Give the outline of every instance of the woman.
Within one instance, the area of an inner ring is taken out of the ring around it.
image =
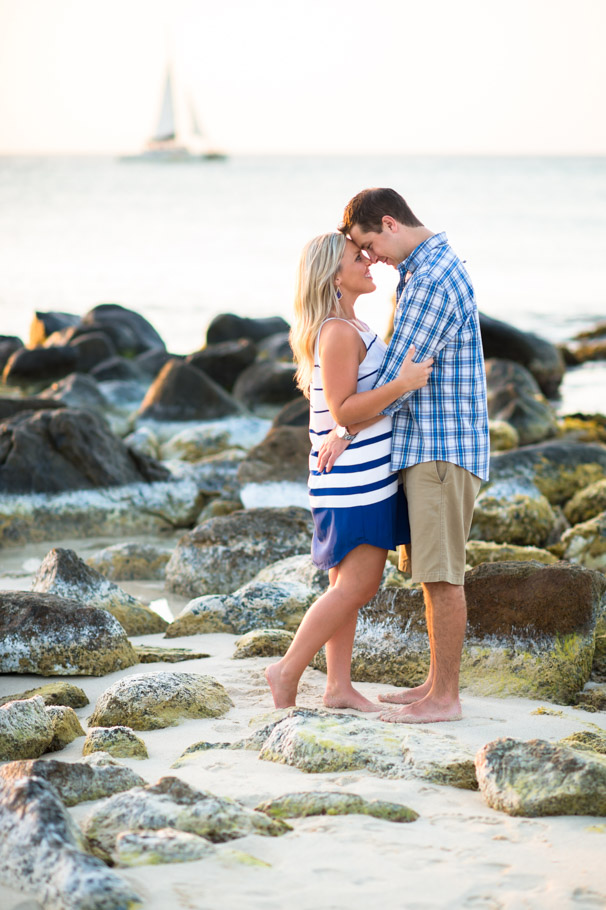
[[[405,497],[398,485],[398,475],[390,471],[391,418],[379,416],[382,410],[406,392],[426,385],[433,360],[413,364],[414,347],[408,351],[398,378],[374,390],[373,383],[387,345],[356,316],[354,307],[358,296],[375,291],[367,255],[341,233],[329,233],[314,239],[304,248],[299,266],[291,344],[298,364],[297,385],[310,400],[310,501],[315,528],[312,544],[312,559],[317,566],[328,570],[330,587],[308,610],[285,656],[264,671],[277,709],[294,705],[300,676],[316,652],[326,644],[327,682],[323,702],[328,707],[373,711],[382,710],[353,688],[350,677],[351,658],[358,611],[378,591],[388,550],[410,541]],[[348,449],[338,458],[330,473],[317,472],[318,449],[324,437],[337,425],[339,434],[352,439]]]

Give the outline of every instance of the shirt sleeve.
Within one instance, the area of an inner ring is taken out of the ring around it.
[[[375,387],[380,386],[396,378],[409,347],[414,343],[416,350],[413,362],[420,362],[431,357],[435,357],[456,334],[464,320],[464,315],[455,301],[448,295],[440,284],[428,278],[422,279],[411,290],[409,299],[405,301],[403,295],[397,308],[394,323],[394,332],[378,374]],[[380,413],[390,416],[397,412],[414,392],[409,390]]]

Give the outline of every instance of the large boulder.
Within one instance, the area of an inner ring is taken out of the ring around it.
[[[480,318],[480,327],[485,359],[500,358],[517,362],[526,368],[535,378],[545,396],[552,398],[556,396],[565,370],[565,364],[561,352],[550,342],[532,333],[519,330],[512,326],[481,313]]]
[[[473,518],[469,536],[471,540],[490,541],[500,544],[541,547],[555,542],[561,531],[559,516],[547,499],[532,485],[514,490],[506,485],[501,486],[497,483],[490,485],[480,492],[474,507]]]
[[[145,785],[145,780],[131,769],[111,760],[109,756],[97,765],[87,761],[73,762],[65,762],[53,759],[12,761],[0,766],[0,788],[7,783],[34,777],[45,781],[52,785],[66,806],[72,806],[85,801],[101,799],[132,788]]]
[[[123,669],[137,663],[137,656],[122,627],[109,612],[50,594],[19,591],[0,591],[0,672],[57,676],[88,675],[97,676]]]
[[[272,423],[272,427],[276,427],[284,425],[295,427],[309,427],[309,402],[302,394],[300,396],[285,404],[274,418]]]
[[[63,805],[53,785],[38,777],[26,778],[3,782],[0,792],[0,880],[10,887],[26,892],[48,910],[133,910],[143,902],[130,886],[103,862],[88,853],[85,839]]]
[[[238,469],[238,480],[242,486],[247,483],[257,483],[287,481],[306,483],[308,478],[310,441],[307,427],[281,425],[271,429],[263,441],[250,450]]]
[[[87,373],[98,365],[117,356],[117,351],[113,342],[105,333],[93,331],[75,335],[67,344],[76,351],[78,358],[78,372]]]
[[[291,401],[300,395],[294,379],[295,365],[272,361],[257,361],[241,373],[233,388],[233,394],[236,399],[251,410],[264,405],[281,406]]]
[[[519,445],[529,445],[557,435],[558,427],[555,411],[541,392],[538,384],[529,371],[519,364],[507,360],[489,359],[486,363],[487,395],[488,413],[492,420],[505,421],[517,431]]]
[[[132,452],[112,433],[101,417],[86,410],[62,408],[56,410],[44,410],[34,413],[22,412],[0,424],[0,491],[12,493],[54,492],[78,490],[168,479],[171,473],[153,460]]]
[[[85,603],[89,606],[107,610],[118,620],[128,635],[152,634],[164,631],[169,623],[140,601],[130,595],[93,568],[89,566],[72,550],[61,548],[53,548],[47,555],[39,568],[32,585],[32,591],[54,594],[63,598],[73,599]]]
[[[103,411],[107,406],[107,402],[95,379],[90,376],[80,372],[75,372],[56,382],[41,392],[39,397],[47,401],[60,403],[65,406],[78,409],[85,408],[96,411]]]
[[[77,369],[78,355],[74,349],[67,346],[51,346],[53,347],[22,348],[14,352],[6,362],[2,375],[2,381],[8,385],[27,385],[52,381],[63,377]]]
[[[167,362],[149,388],[138,411],[139,418],[164,421],[211,420],[235,414],[241,413],[241,407],[225,390],[202,372],[189,364],[174,359]]]
[[[43,344],[53,333],[61,331],[77,325],[80,321],[80,316],[68,313],[56,311],[44,312],[36,311],[30,325],[29,347],[34,347]]]
[[[239,375],[254,362],[257,354],[257,348],[254,342],[245,337],[216,344],[211,344],[202,349],[191,354],[186,358],[186,362],[202,371],[215,382],[228,391],[231,391]]]
[[[309,552],[313,530],[313,524],[310,513],[299,507],[238,510],[226,516],[210,519],[181,538],[166,568],[167,589],[192,597],[213,593],[230,593],[252,579],[263,568],[280,559]]]
[[[117,304],[110,303],[97,305],[85,314],[81,320],[81,328],[98,327],[111,338],[119,354],[131,357],[155,348],[165,349],[165,344],[161,337],[149,322],[141,314]]]
[[[257,342],[271,335],[282,332],[288,332],[290,326],[282,317],[251,318],[239,316],[229,313],[219,315],[212,320],[207,329],[206,343],[208,345],[245,338]]]
[[[0,397],[0,421],[4,422],[14,416],[23,412],[29,411],[48,410],[54,410],[65,407],[64,402],[53,400],[47,400],[41,392],[40,396],[36,396],[19,398],[10,398]]]
[[[125,357],[116,355],[100,361],[90,368],[90,375],[98,382],[115,381],[134,382],[147,381],[147,377],[143,377],[135,363]]]

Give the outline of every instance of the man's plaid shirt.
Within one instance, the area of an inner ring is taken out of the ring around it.
[[[457,464],[484,480],[488,480],[490,451],[486,394],[486,382],[478,313],[471,281],[462,263],[449,246],[444,232],[423,241],[398,268],[400,274],[393,334],[375,385],[382,385],[396,377],[410,344],[416,345],[415,362],[434,357],[433,372],[426,387],[413,392],[408,392],[382,412],[393,416],[392,458],[391,467],[393,471],[423,462],[438,460]]]

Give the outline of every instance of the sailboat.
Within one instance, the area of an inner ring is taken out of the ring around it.
[[[174,101],[173,78],[170,65],[168,65],[166,74],[162,104],[158,121],[154,134],[148,141],[144,150],[139,155],[123,156],[121,160],[128,161],[172,162],[225,161],[228,155],[213,147],[202,130],[191,97],[188,101],[188,110],[190,125],[189,133],[190,141],[186,142],[183,136],[178,132]]]

